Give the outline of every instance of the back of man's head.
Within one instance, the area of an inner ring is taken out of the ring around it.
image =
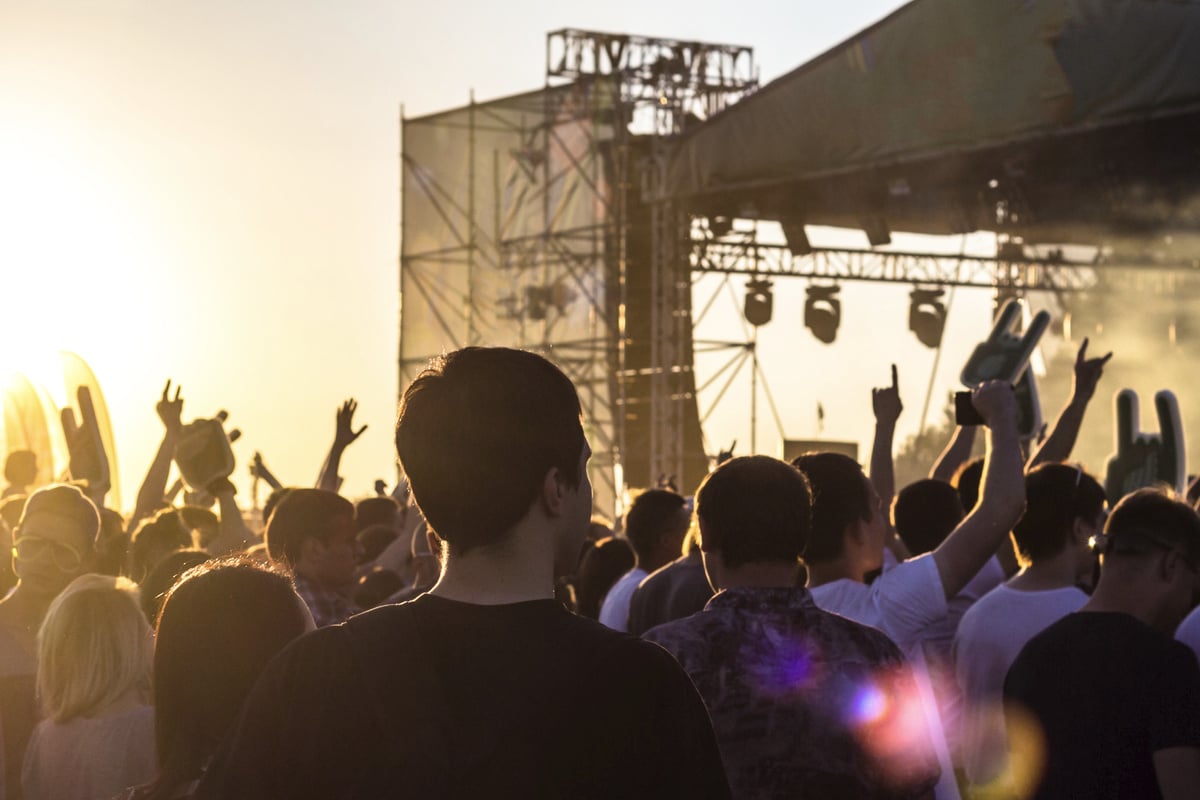
[[[809,484],[804,474],[794,466],[767,456],[746,456],[725,461],[704,479],[696,494],[696,511],[702,532],[702,549],[706,552],[719,552],[726,568],[736,568],[749,563],[785,563],[794,565],[805,552],[812,525],[812,505]]]
[[[1106,569],[1109,565],[1140,560],[1164,550],[1178,550],[1193,568],[1200,568],[1200,517],[1191,507],[1160,490],[1145,488],[1131,493],[1120,500],[1111,512],[1104,530],[1103,550]]]
[[[376,496],[359,500],[355,505],[355,515],[357,531],[361,532],[375,525],[384,525],[394,528],[399,528],[400,506],[391,496]]]
[[[294,568],[300,559],[303,542],[311,537],[326,543],[333,532],[335,520],[341,518],[353,519],[354,507],[350,501],[333,492],[317,489],[304,488],[290,490],[273,510],[265,532],[265,540],[269,554],[274,560],[282,560]]]
[[[420,512],[456,555],[500,541],[529,511],[551,469],[557,469],[560,480],[570,489],[580,486],[584,442],[578,396],[570,380],[554,365],[537,354],[515,349],[469,347],[437,358],[404,392],[396,426],[397,453]]]
[[[37,477],[37,465],[36,454],[29,450],[16,450],[9,453],[6,458],[4,471],[5,477],[9,484],[16,486],[27,486],[35,481]]]
[[[1104,488],[1080,466],[1057,463],[1045,463],[1030,471],[1026,477],[1026,508],[1021,518],[1013,528],[1013,537],[1022,560],[1031,563],[1056,556],[1064,550],[1071,541],[1076,520],[1092,523],[1098,520],[1105,504]]]
[[[152,517],[141,522],[132,535],[129,550],[128,573],[130,578],[140,584],[163,557],[174,551],[192,548],[198,544],[194,539],[191,532],[176,509],[170,508],[159,512]]]
[[[964,513],[958,492],[949,484],[943,481],[931,479],[921,479],[902,489],[897,496],[892,509],[894,528],[911,554],[918,555],[935,550],[963,519]]]
[[[805,560],[811,563],[821,563],[835,560],[845,552],[845,535],[849,526],[856,521],[870,522],[872,515],[866,478],[860,465],[851,457],[831,452],[817,452],[802,454],[791,462],[806,476],[812,495],[812,528],[804,554]]]
[[[662,489],[648,489],[637,495],[633,500],[625,516],[624,531],[640,562],[650,559],[664,536],[677,534],[681,545],[683,534],[686,530],[686,523],[680,524],[686,499],[675,492]]]

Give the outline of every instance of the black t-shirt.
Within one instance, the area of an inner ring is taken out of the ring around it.
[[[1181,746],[1200,747],[1200,667],[1192,650],[1127,614],[1080,612],[1065,617],[1029,641],[1011,667],[1004,685],[1005,700],[1030,713],[1045,736],[1046,768],[1036,798],[1161,798],[1152,760],[1153,752]],[[1024,750],[1018,732],[1027,730],[1028,718],[1015,708],[1007,708],[1006,718],[1015,754]]]
[[[728,789],[708,715],[694,686],[671,656],[659,647],[575,616],[551,600],[481,607],[425,594],[408,604],[380,607],[339,625],[315,631],[291,644],[266,669],[200,787],[200,798],[299,798],[452,797],[471,798],[728,797]]]

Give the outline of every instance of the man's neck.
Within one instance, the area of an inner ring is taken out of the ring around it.
[[[1077,583],[1077,557],[1073,548],[1069,546],[1055,556],[1040,559],[1024,568],[1006,583],[1010,588],[1020,591],[1047,591],[1072,587]]]
[[[475,548],[464,554],[448,553],[440,579],[428,593],[447,599],[480,605],[498,605],[554,598],[553,551],[531,531],[515,531],[498,543]]]
[[[745,564],[736,568],[724,568],[721,575],[722,589],[731,589],[744,587],[753,588],[795,588],[799,586],[800,568],[798,564],[765,562]]]
[[[1092,612],[1128,614],[1142,622],[1171,636],[1179,620],[1168,619],[1164,613],[1164,604],[1159,593],[1152,591],[1143,591],[1130,580],[1121,580],[1119,576],[1109,574],[1107,582],[1103,574],[1091,598],[1080,610]]]
[[[848,579],[862,584],[864,577],[862,571],[854,566],[847,557],[844,555],[834,560],[814,563],[807,563],[808,571],[808,584],[810,588],[844,579]]]

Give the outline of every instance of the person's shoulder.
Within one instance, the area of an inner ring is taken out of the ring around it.
[[[900,649],[891,638],[877,628],[863,624],[834,612],[817,608],[810,611],[813,632],[825,645],[836,645],[838,649],[855,652],[877,663],[905,662],[904,657]]]

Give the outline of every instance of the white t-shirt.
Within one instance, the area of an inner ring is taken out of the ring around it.
[[[927,629],[947,615],[947,604],[939,572],[932,557],[927,554],[900,563],[884,572],[870,585],[849,579],[841,579],[809,589],[818,607],[880,630],[890,637],[902,650],[908,652],[923,639]]]
[[[628,630],[629,612],[632,595],[641,581],[648,576],[648,572],[639,567],[635,567],[617,580],[604,598],[599,615],[599,622],[612,629],[624,632]]]
[[[1200,606],[1191,612],[1178,627],[1175,636],[1177,640],[1186,645],[1195,652],[1200,660]]]
[[[1005,769],[1007,746],[1002,700],[1003,683],[1011,665],[1027,642],[1050,625],[1082,607],[1089,599],[1085,593],[1073,587],[1039,591],[1021,591],[1002,584],[975,603],[962,617],[954,643],[955,674],[964,696],[961,749],[963,764],[969,781],[973,784],[985,784],[997,777]]]
[[[936,563],[930,554],[903,561],[886,570],[870,585],[848,579],[842,579],[810,588],[815,603],[821,608],[882,631],[905,652],[913,668],[930,734],[942,772],[934,795],[939,800],[952,800],[958,798],[950,756],[929,674],[928,666],[920,645],[926,633],[947,614],[947,605],[944,589]]]

